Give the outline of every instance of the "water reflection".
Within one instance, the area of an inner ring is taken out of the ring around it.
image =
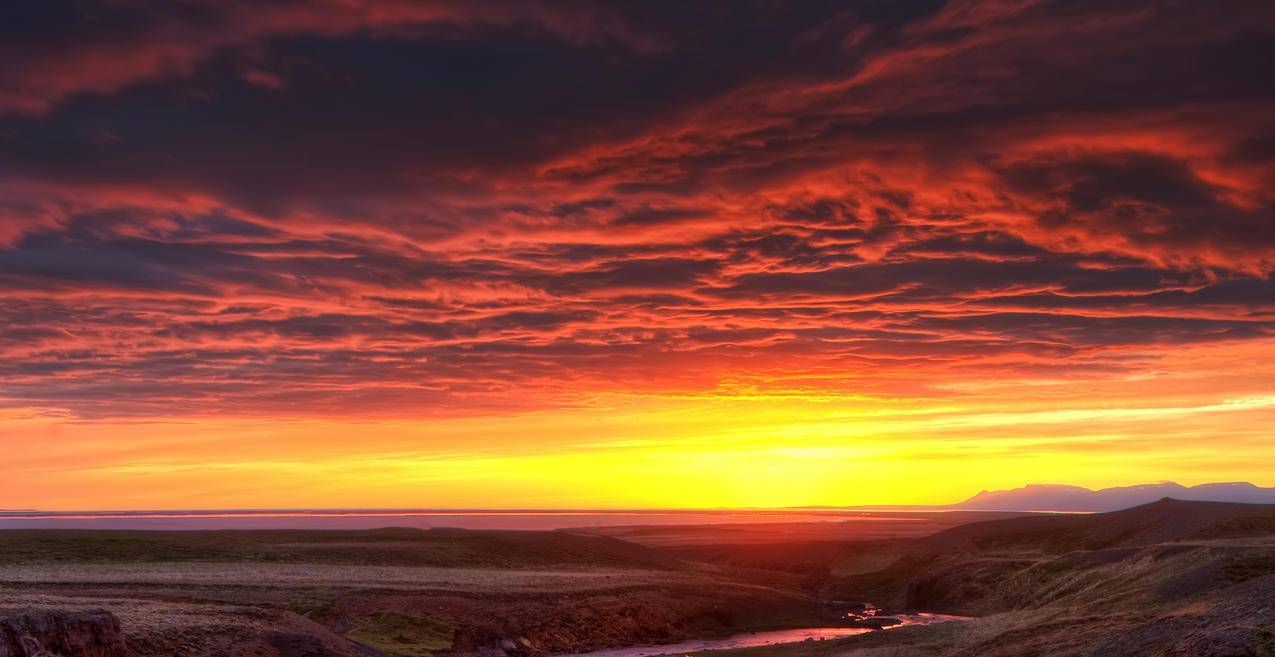
[[[653,657],[659,655],[683,654],[711,650],[722,650],[835,639],[878,631],[867,627],[814,627],[749,633],[724,638],[691,640],[677,643],[654,646],[638,646],[601,650],[567,657]],[[873,605],[862,605],[846,613],[848,620],[884,619],[888,618],[899,621],[881,628],[885,630],[912,625],[925,625],[946,622],[969,620],[969,617],[923,612],[919,613],[880,615],[881,610]]]

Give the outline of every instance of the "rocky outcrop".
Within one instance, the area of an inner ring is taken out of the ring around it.
[[[72,612],[45,610],[21,610],[0,614],[0,657],[126,657],[127,653],[119,621],[114,615],[104,611],[90,611]]]

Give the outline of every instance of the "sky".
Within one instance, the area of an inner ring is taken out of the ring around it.
[[[639,2],[89,1],[0,4],[0,507],[55,509],[354,507],[533,508],[684,507],[939,503],[1038,481],[1102,487],[1161,481],[1275,481],[1275,83],[1275,3],[1260,2],[1042,0]]]

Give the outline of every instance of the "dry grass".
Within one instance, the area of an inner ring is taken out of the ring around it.
[[[473,531],[449,529],[422,530],[406,528],[353,531],[271,530],[198,531],[0,530],[0,564],[39,563],[91,563],[212,562],[297,563],[468,568],[551,569],[562,568],[674,568],[676,564],[648,548],[600,536],[553,532],[517,531]]]
[[[431,618],[385,611],[376,614],[345,635],[349,638],[390,657],[430,657],[435,653],[451,649],[456,628],[453,624]]]
[[[692,577],[661,571],[627,569],[525,570],[307,564],[174,562],[170,563],[60,563],[7,565],[0,569],[0,585],[57,584],[85,584],[243,587],[302,587],[379,588],[405,590],[426,589],[483,592],[564,592],[609,589],[661,582],[692,581]]]
[[[221,604],[171,600],[152,600],[123,596],[88,597],[15,593],[0,591],[0,614],[8,607],[68,610],[106,609],[119,617],[132,655],[174,657],[237,657],[263,653],[253,648],[265,638],[276,634],[304,636],[326,648],[324,654],[334,657],[367,657],[346,640],[317,624],[290,612],[247,605]]]

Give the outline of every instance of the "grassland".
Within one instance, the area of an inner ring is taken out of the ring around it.
[[[360,531],[256,530],[181,531],[77,530],[0,530],[0,564],[36,562],[99,563],[211,562],[372,564],[386,566],[421,566],[455,568],[534,568],[538,566],[619,567],[667,568],[673,565],[666,556],[627,542],[599,536],[558,532],[478,531],[435,529],[390,528]]]
[[[0,575],[0,584],[105,585],[140,587],[204,587],[272,589],[321,587],[336,588],[373,588],[399,590],[463,591],[487,593],[571,592],[611,589],[644,585],[656,580],[671,584],[703,581],[703,576],[638,569],[535,570],[348,565],[344,564],[175,562],[126,563],[59,563],[35,563],[6,565]]]
[[[604,536],[572,533],[394,529],[371,531],[235,531],[181,532],[26,530],[0,532],[0,604],[14,606],[103,607],[120,615],[136,656],[203,657],[214,655],[377,655],[412,657],[452,652],[555,653],[627,644],[669,641],[696,635],[796,626],[814,622],[827,611],[783,577],[758,578],[721,566],[691,563],[659,551]]]
[[[959,525],[957,515],[890,524],[863,519],[872,530],[853,532],[854,522],[800,526],[608,528],[590,533],[458,531],[454,530],[138,532],[0,531],[0,607],[108,608],[122,618],[135,657],[529,657],[837,622],[840,612],[829,600],[863,600],[898,609],[917,608],[981,616],[974,621],[897,629],[837,640],[753,649],[713,657],[1251,657],[1275,645],[1275,507],[1167,502],[1122,512],[1089,516],[1016,516]],[[936,533],[919,530],[922,520]]]
[[[385,611],[373,615],[345,635],[362,645],[387,655],[398,657],[429,657],[437,653],[450,650],[453,644],[457,627],[449,622],[428,617]]]

